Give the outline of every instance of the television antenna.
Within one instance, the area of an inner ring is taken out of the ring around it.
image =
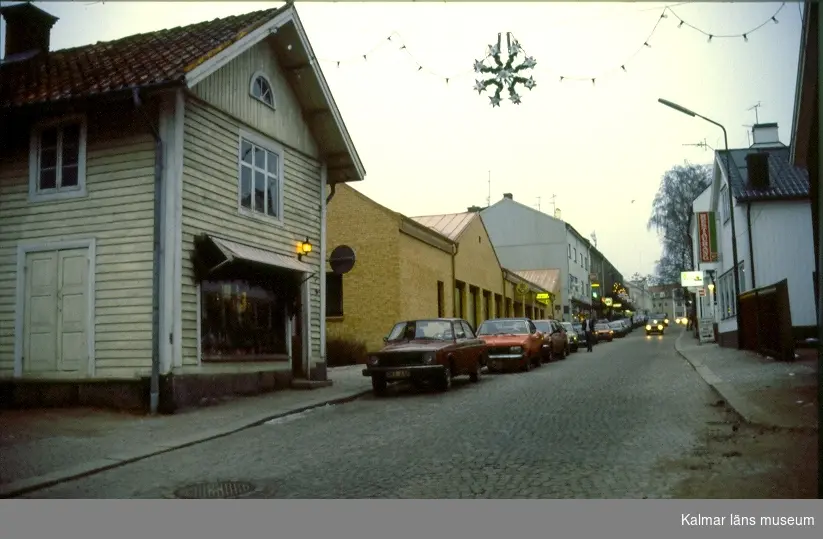
[[[596,231],[592,231],[591,235],[590,236],[595,246],[596,249],[597,247],[597,240]]]
[[[689,143],[683,144],[681,145],[686,146],[699,147],[704,149],[704,152],[706,149],[710,149],[714,150],[707,144],[705,137],[704,140],[697,143]]]
[[[754,110],[756,118],[756,124],[760,123],[759,122],[759,116],[758,109],[762,106],[760,101],[759,100],[756,104],[746,110],[750,111]]]
[[[491,195],[491,182],[490,169],[488,172],[488,190],[487,203],[487,207],[491,206],[490,205]]]
[[[550,198],[551,198],[551,203],[553,207],[553,216],[556,216],[557,211],[556,204],[556,194],[552,194]]]
[[[541,209],[541,197],[539,196],[537,196],[537,208],[539,212]]]

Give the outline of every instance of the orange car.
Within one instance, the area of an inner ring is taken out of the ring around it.
[[[538,366],[542,364],[544,335],[538,331],[533,322],[527,318],[502,318],[487,320],[480,325],[477,332],[477,337],[486,343],[488,354],[488,372],[494,372],[514,370],[529,370],[534,366]]]

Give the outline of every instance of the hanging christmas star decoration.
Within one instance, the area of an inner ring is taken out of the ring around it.
[[[526,56],[522,48],[512,34],[507,32],[507,56],[505,64],[501,58],[501,34],[498,34],[497,44],[489,46],[489,52],[484,60],[475,61],[474,68],[475,73],[489,75],[489,77],[482,80],[477,80],[474,86],[479,95],[493,85],[496,87],[494,94],[489,96],[491,107],[499,107],[502,100],[501,94],[506,87],[509,93],[509,100],[514,104],[521,104],[521,97],[516,90],[516,85],[521,84],[531,91],[537,84],[532,76],[525,77],[523,72],[535,67],[536,63],[535,59],[530,56]],[[489,66],[484,63],[489,57],[494,61],[494,65]],[[518,65],[514,65],[521,54],[525,56]]]

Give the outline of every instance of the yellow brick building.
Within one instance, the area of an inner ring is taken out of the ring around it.
[[[427,317],[450,316],[452,297],[452,255],[456,247],[454,242],[432,230],[375,202],[347,185],[339,185],[327,211],[327,240],[330,252],[337,245],[346,244],[355,251],[356,263],[350,272],[340,277],[327,272],[327,311],[326,325],[328,338],[348,338],[364,341],[370,350],[378,349],[394,323],[400,320]]]
[[[327,268],[327,308],[326,329],[328,338],[344,338],[364,341],[369,350],[380,349],[383,338],[396,321],[426,317],[463,317],[475,327],[488,318],[503,316],[528,316],[538,319],[550,312],[551,306],[537,301],[536,294],[549,292],[529,280],[501,268],[480,216],[477,212],[409,218],[380,205],[348,185],[340,185],[327,210],[327,239],[329,250],[344,243],[355,251],[356,262],[351,272],[337,277]]]

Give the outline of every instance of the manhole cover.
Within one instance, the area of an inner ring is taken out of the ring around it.
[[[255,490],[254,485],[248,482],[236,481],[222,481],[218,482],[207,482],[190,485],[177,489],[174,493],[175,498],[188,499],[224,499],[235,498],[249,493]]]

